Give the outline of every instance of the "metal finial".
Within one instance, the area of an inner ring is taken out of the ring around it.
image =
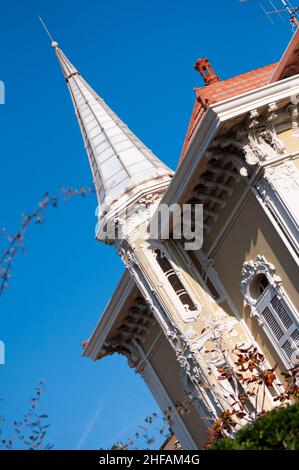
[[[54,40],[52,36],[46,26],[43,20],[39,15],[38,17],[43,27],[51,41],[52,48],[53,46],[54,48],[58,47],[58,43],[54,41]]]

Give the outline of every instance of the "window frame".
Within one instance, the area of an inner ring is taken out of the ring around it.
[[[152,250],[152,254],[156,261],[157,268],[162,275],[169,287],[168,291],[172,298],[176,300],[177,309],[180,316],[183,321],[187,323],[196,321],[200,315],[202,310],[203,306],[199,299],[197,299],[191,287],[187,281],[184,276],[183,270],[179,267],[171,250],[166,244],[161,245],[157,243]],[[195,308],[196,309],[189,309],[187,304],[184,304],[181,299],[182,295],[177,293],[170,279],[171,275],[175,275],[178,279],[182,285],[186,294],[189,297]],[[163,270],[157,259],[157,255],[156,251],[160,251],[162,259],[164,256],[171,266],[171,273]]]
[[[286,349],[294,345],[294,338],[291,336],[297,332],[299,335],[299,314],[282,287],[282,281],[275,273],[275,267],[262,256],[258,255],[255,260],[244,263],[241,275],[241,292],[244,298],[244,305],[250,307],[250,316],[256,318],[259,324],[265,332],[272,345],[286,368],[292,368],[297,361],[287,354]],[[250,288],[257,277],[262,274],[265,275],[269,282],[266,288],[258,298],[254,298]],[[279,312],[272,303],[276,297],[283,311]],[[283,315],[291,321],[290,327],[286,327],[282,319]],[[298,351],[297,357],[299,354],[299,344],[295,342],[296,349],[292,351]],[[268,321],[266,317],[266,309],[267,311]],[[269,322],[272,321],[272,328]],[[278,334],[283,334],[279,338]]]

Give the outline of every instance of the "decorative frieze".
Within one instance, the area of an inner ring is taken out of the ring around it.
[[[257,165],[270,159],[284,154],[285,150],[285,145],[276,133],[275,124],[277,117],[278,108],[276,103],[270,103],[265,110],[254,109],[250,111],[246,119],[242,123],[231,130],[227,135],[219,137],[212,142],[210,147],[214,150],[218,148],[221,150],[226,149],[244,158],[247,164],[251,167]],[[246,172],[242,168],[241,170],[244,176]]]

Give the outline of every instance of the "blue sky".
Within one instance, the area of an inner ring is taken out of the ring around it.
[[[41,15],[61,47],[85,78],[141,139],[169,166],[176,167],[194,100],[193,87],[201,85],[200,76],[192,69],[197,57],[209,57],[216,72],[223,79],[274,62],[280,58],[292,34],[290,26],[277,19],[275,27],[267,20],[255,0],[240,5],[238,0],[215,0],[211,2],[200,0],[125,0],[62,0],[40,1],[6,0],[1,2],[0,28],[1,50],[0,77],[6,85],[6,104],[0,107],[0,226],[13,233],[19,225],[20,215],[34,209],[45,190],[55,194],[62,186],[89,185],[91,177],[81,137],[64,80],[48,40],[37,19]],[[9,421],[21,418],[34,387],[42,377],[47,387],[40,408],[50,416],[49,440],[59,449],[95,449],[108,446],[133,434],[145,416],[153,412],[157,407],[142,381],[127,365],[123,358],[115,356],[96,363],[82,357],[80,343],[89,337],[123,272],[122,264],[112,248],[94,241],[96,199],[91,195],[84,200],[74,199],[47,213],[45,225],[31,227],[26,238],[27,255],[16,259],[11,287],[0,300],[0,339],[6,344],[6,366],[0,366],[0,395],[5,397],[0,412]],[[5,240],[0,238],[0,249],[5,248]]]

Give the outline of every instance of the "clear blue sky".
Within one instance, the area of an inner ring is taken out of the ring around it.
[[[264,16],[255,0],[240,5],[238,0],[150,0],[84,0],[18,0],[6,0],[1,3],[0,28],[1,52],[0,77],[6,84],[6,105],[0,107],[0,153],[1,157],[0,184],[0,224],[12,233],[18,226],[21,213],[34,209],[44,191],[55,193],[63,186],[87,185],[91,180],[87,159],[66,86],[52,49],[37,19],[37,15],[43,16],[55,39],[87,80],[143,141],[169,166],[176,167],[194,100],[193,88],[201,84],[200,76],[192,68],[197,57],[209,56],[218,76],[226,78],[279,60],[291,36],[290,26],[277,19],[274,27]],[[49,211],[44,225],[31,227],[26,240],[27,256],[19,256],[15,262],[12,286],[0,300],[0,337],[6,344],[7,364],[0,367],[0,395],[6,397],[0,411],[8,420],[19,419],[25,410],[34,387],[42,377],[46,382],[46,391],[40,408],[49,414],[51,426],[48,439],[58,448],[72,448],[94,449],[107,446],[118,440],[125,440],[156,406],[141,380],[127,365],[125,360],[117,356],[95,363],[81,356],[81,342],[89,337],[122,273],[123,267],[113,248],[104,246],[94,240],[96,199],[91,196],[84,200],[73,199],[57,210]],[[5,246],[4,240],[0,240],[0,248]]]

